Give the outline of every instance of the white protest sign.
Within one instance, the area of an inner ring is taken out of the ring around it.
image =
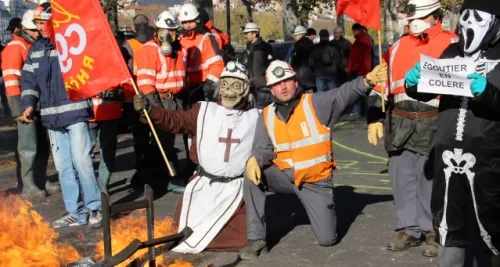
[[[428,93],[460,96],[473,97],[470,87],[472,80],[467,78],[468,74],[474,73],[474,61],[471,59],[462,58],[444,59],[435,59],[421,54],[421,78],[419,82],[417,91],[421,93]]]

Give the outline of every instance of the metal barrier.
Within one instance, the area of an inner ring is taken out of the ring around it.
[[[137,251],[141,249],[148,248],[148,252],[132,261],[128,266],[142,266],[149,261],[149,266],[156,266],[155,258],[159,255],[172,249],[182,242],[192,234],[192,230],[188,227],[184,228],[180,233],[154,239],[154,214],[153,191],[149,185],[145,185],[145,198],[134,202],[112,205],[110,206],[109,197],[106,193],[101,193],[102,210],[103,218],[102,222],[104,243],[104,260],[94,266],[114,266],[124,261],[132,256]],[[122,250],[112,257],[110,220],[112,214],[126,212],[146,208],[147,222],[147,230],[148,240],[143,242],[137,239],[135,239],[127,246]],[[154,248],[156,245],[165,244],[164,246]]]

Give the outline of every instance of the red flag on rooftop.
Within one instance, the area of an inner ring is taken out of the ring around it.
[[[51,20],[54,33],[52,39],[57,48],[59,61],[66,89],[71,100],[76,100],[89,98],[103,91],[130,81],[131,76],[114,36],[98,0],[51,0],[52,14]]]
[[[342,14],[346,14],[355,21],[364,26],[368,28],[372,28],[380,30],[381,27],[380,22],[380,0],[338,0],[336,9],[337,11],[337,17]]]

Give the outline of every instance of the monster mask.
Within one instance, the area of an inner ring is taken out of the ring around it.
[[[219,97],[222,105],[227,108],[230,109],[234,108],[237,104],[241,103],[243,99],[245,99],[248,94],[249,90],[249,86],[248,82],[238,78],[232,77],[224,77],[219,80],[219,89],[218,87]]]
[[[218,84],[217,92],[222,105],[229,109],[233,108],[244,100],[247,96],[249,92],[249,88],[248,73],[246,68],[243,64],[233,61],[229,61],[221,74]]]
[[[461,12],[460,21],[460,45],[464,52],[469,55],[485,49],[488,45],[497,41],[500,27],[500,22],[496,15],[474,9],[465,9]]]

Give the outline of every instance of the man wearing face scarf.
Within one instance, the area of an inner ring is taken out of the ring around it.
[[[332,155],[332,141],[331,130],[341,116],[345,109],[370,91],[374,84],[387,81],[387,68],[385,64],[377,66],[365,76],[346,83],[334,90],[312,94],[304,93],[303,89],[299,87],[295,72],[290,65],[285,62],[277,60],[271,63],[266,71],[266,80],[273,96],[273,103],[264,108],[257,122],[251,156],[247,162],[247,169],[245,174],[243,195],[247,211],[247,232],[248,244],[239,254],[240,258],[246,260],[256,259],[260,254],[267,251],[265,210],[266,200],[265,187],[276,193],[297,195],[306,209],[315,236],[320,246],[333,246],[337,240],[337,223],[333,192],[333,171],[336,165]]]
[[[186,73],[189,90],[193,90],[190,102],[194,103],[198,100],[214,100],[214,83],[218,81],[220,75],[224,68],[224,64],[221,52],[215,36],[209,32],[205,25],[201,21],[201,14],[194,4],[190,3],[186,3],[181,8],[178,17],[181,22],[184,29],[184,33],[180,39],[182,47],[187,50],[187,60]]]
[[[393,251],[402,251],[414,246],[419,246],[425,241],[422,255],[428,257],[437,257],[437,245],[433,231],[430,205],[433,174],[423,169],[434,146],[435,134],[438,127],[437,118],[439,99],[435,97],[426,101],[418,101],[408,96],[405,87],[405,75],[420,59],[421,54],[438,58],[450,43],[458,42],[458,38],[454,33],[443,30],[442,25],[442,18],[443,14],[439,0],[410,0],[405,7],[410,28],[410,35],[402,37],[389,49],[384,59],[389,65],[389,81],[385,89],[387,111],[384,115],[380,110],[380,97],[376,96],[376,102],[373,98],[368,114],[368,139],[371,144],[377,145],[378,139],[385,135],[384,145],[389,157],[388,171],[391,179],[397,218],[396,230],[398,234],[387,245],[387,249]],[[380,95],[382,91],[378,85],[373,91]]]
[[[157,35],[155,39],[147,42],[141,47],[137,53],[137,84],[139,89],[149,101],[151,105],[165,108],[171,110],[181,110],[183,107],[180,94],[184,87],[185,69],[185,64],[186,54],[176,37],[176,31],[180,26],[175,15],[168,11],[163,11],[158,17],[155,23],[157,30]],[[174,168],[174,174],[179,170],[178,161],[174,146],[175,144],[175,134],[168,132],[163,132],[159,134],[160,140]],[[168,190],[181,193],[183,189],[181,182],[173,180],[170,181]]]
[[[500,5],[496,2],[484,0],[465,0],[462,8],[459,23],[460,42],[451,45],[442,53],[441,58],[469,58],[475,61],[475,71],[466,77],[473,81],[470,87],[473,97],[442,95],[439,107],[438,124],[444,126],[437,129],[434,156],[434,173],[435,177],[431,205],[435,229],[440,246],[439,257],[440,267],[463,266],[465,259],[465,247],[474,239],[481,240],[484,248],[492,255],[492,266],[500,266],[500,228],[498,216],[500,212],[500,140],[500,68]],[[406,85],[414,97],[425,101],[434,97],[433,95],[416,93],[420,76],[420,63],[416,65],[406,76]]]
[[[175,216],[181,230],[187,226],[193,229],[193,234],[184,242],[173,250],[177,252],[188,253],[197,253],[206,249],[221,251],[236,251],[246,245],[246,215],[242,200],[243,175],[246,161],[250,156],[259,111],[249,104],[247,97],[249,92],[249,82],[246,69],[242,64],[235,62],[228,62],[217,85],[218,91],[218,103],[212,102],[200,101],[185,111],[176,111],[165,109],[152,105],[147,98],[140,96],[135,96],[134,105],[137,111],[146,109],[149,113],[153,122],[159,129],[170,132],[187,134],[192,136],[192,144],[189,157],[200,166],[186,188],[184,196],[181,200]],[[145,121],[142,115],[140,120]]]

